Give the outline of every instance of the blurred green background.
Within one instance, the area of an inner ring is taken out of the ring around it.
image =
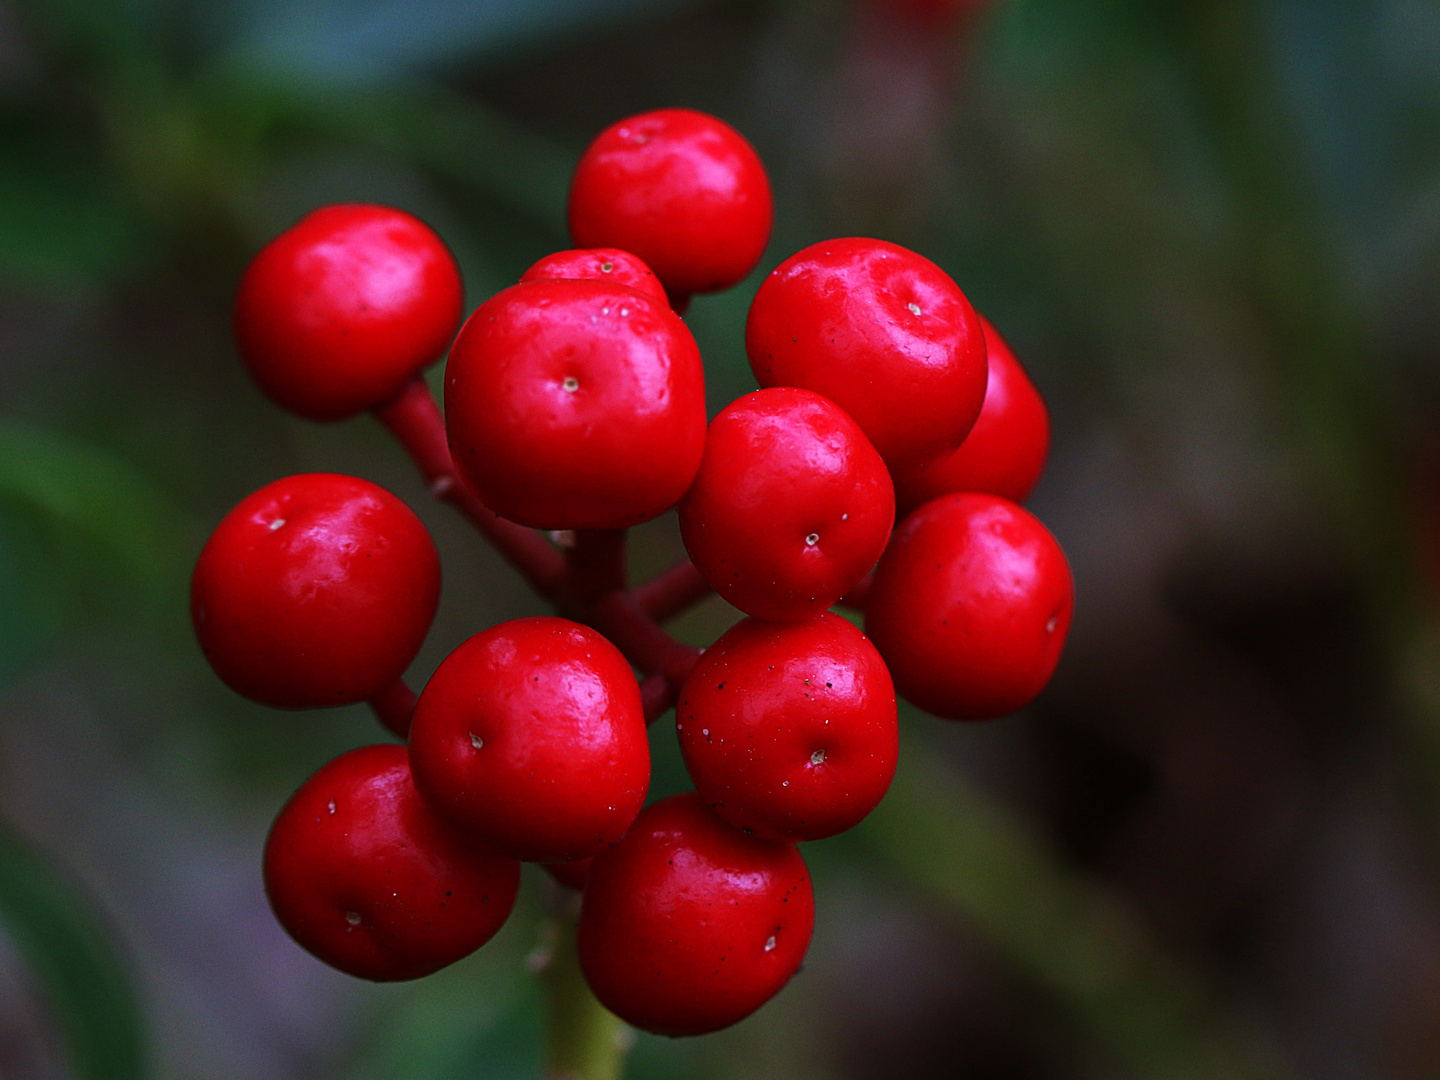
[[[1432,0],[991,0],[937,21],[896,0],[59,0],[0,3],[0,1078],[538,1078],[541,998],[526,964],[542,913],[537,874],[503,934],[470,960],[418,984],[373,987],[331,972],[292,945],[268,914],[258,859],[268,821],[300,780],[340,750],[381,737],[364,709],[276,714],[236,698],[207,670],[190,636],[185,598],[190,564],[220,515],[263,482],[304,469],[355,472],[401,493],[432,527],[446,565],[442,612],[412,675],[417,684],[467,635],[538,602],[422,485],[373,421],[307,426],[268,405],[244,376],[228,334],[228,306],[241,269],[261,244],[316,204],[365,199],[406,207],[432,223],[460,256],[472,307],[564,240],[568,171],[591,135],[624,114],[670,104],[714,111],[755,142],[777,189],[777,230],[761,272],[810,241],[860,233],[906,243],[942,264],[1009,339],[1050,402],[1056,441],[1032,507],[1064,543],[1077,577],[1077,612],[1065,658],[1050,690],[1025,715],[977,727],[906,714],[901,774],[883,807],[850,835],[805,847],[817,883],[818,931],[805,969],[775,1002],[733,1030],[693,1041],[638,1036],[627,1075],[636,1078],[1408,1078],[1440,1075],[1440,16]],[[688,318],[705,355],[712,411],[751,387],[740,331],[759,274],[728,294],[696,300]],[[632,561],[645,574],[681,554],[672,520],[638,529]],[[736,616],[714,599],[681,621],[679,633],[705,644]],[[657,795],[685,786],[672,736],[656,725]]]

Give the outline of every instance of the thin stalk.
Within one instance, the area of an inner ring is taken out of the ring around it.
[[[576,923],[572,914],[553,914],[543,927],[541,979],[546,999],[547,1053],[545,1080],[620,1080],[627,1051],[633,1043],[633,1033],[626,1025],[601,1005],[589,988],[580,969],[576,945]]]

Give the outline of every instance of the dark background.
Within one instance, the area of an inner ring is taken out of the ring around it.
[[[314,205],[357,198],[401,205],[430,221],[461,257],[470,308],[564,241],[563,206],[570,167],[591,136],[626,113],[673,104],[715,111],[755,142],[777,189],[777,232],[759,273],[730,293],[696,300],[689,318],[706,360],[712,411],[753,386],[741,347],[744,312],[761,273],[801,246],[834,235],[875,235],[909,245],[943,265],[1015,346],[1053,410],[1053,458],[1030,505],[1064,543],[1077,577],[1076,622],[1053,686],[1023,715],[976,727],[906,713],[902,768],[889,800],[854,833],[804,849],[817,881],[818,932],[805,969],[775,1002],[733,1030],[695,1041],[637,1037],[632,1078],[1410,1078],[1440,1074],[1440,631],[1435,587],[1440,538],[1440,7],[1426,0],[997,0],[937,21],[871,0],[492,0],[51,0],[0,0],[0,1043],[0,1076],[298,1080],[538,1077],[541,1001],[524,959],[535,943],[542,881],[530,875],[512,923],[476,957],[414,985],[370,986],[331,972],[293,946],[268,914],[258,873],[267,822],[300,780],[340,750],[380,738],[367,712],[274,713],[234,697],[206,668],[190,636],[185,597],[192,559],[223,512],[262,483],[297,470],[353,471],[401,493],[431,525],[446,565],[441,615],[411,675],[419,685],[450,648],[495,620],[540,610],[520,582],[424,489],[372,420],[314,427],[282,415],[249,384],[228,335],[228,305],[245,260]],[[643,574],[680,553],[673,520],[638,529],[632,561]],[[735,615],[714,599],[678,624],[687,639],[707,644]],[[656,794],[685,786],[667,723],[656,729]]]

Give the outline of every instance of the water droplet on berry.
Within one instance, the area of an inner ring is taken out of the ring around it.
[[[276,518],[268,526],[271,531],[277,530],[286,524],[286,519],[280,518]]]
[[[819,538],[818,533],[812,532],[805,537],[805,542],[807,546],[812,547],[818,543]]]
[[[913,315],[920,316],[922,312],[921,308],[915,302],[910,302],[907,306]]]
[[[764,947],[764,951],[768,953],[772,951],[776,948],[776,936],[772,934],[765,943]]]
[[[578,391],[579,385],[578,379],[573,376],[568,376],[563,379],[562,386],[567,393],[574,393]]]
[[[470,741],[474,749],[478,750],[482,749],[484,744],[482,738],[472,732],[470,734]]]
[[[814,751],[810,757],[810,763],[815,766],[823,764],[826,759],[826,751],[822,748]]]

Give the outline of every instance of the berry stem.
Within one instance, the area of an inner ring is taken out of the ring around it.
[[[402,678],[397,678],[394,682],[367,701],[380,723],[402,740],[407,740],[418,697]]]
[[[678,615],[713,592],[709,584],[688,558],[632,590],[635,598],[643,610],[657,622],[663,623]]]
[[[537,532],[496,515],[459,480],[453,466],[442,416],[424,380],[416,377],[394,401],[373,410],[376,417],[405,448],[429,484],[434,497],[450,503],[471,520],[542,597],[553,601],[559,592],[565,569],[562,555]]]
[[[546,996],[547,1052],[545,1075],[548,1080],[619,1080],[626,1054],[633,1041],[632,1031],[599,1003],[586,983],[578,962],[575,919],[567,915],[553,915],[544,932],[549,954],[541,974]]]
[[[635,591],[628,591],[625,564],[626,530],[580,530],[568,535],[563,553],[537,532],[498,517],[458,480],[449,451],[443,418],[425,382],[417,378],[393,401],[373,412],[408,452],[437,497],[451,503],[467,516],[544,599],[551,600],[564,615],[593,627],[612,641],[651,684],[645,699],[647,723],[673,705],[700,652],[677,641],[656,621],[677,613],[709,590],[688,560]],[[403,736],[408,731],[409,717],[380,702],[393,688],[371,702],[383,724]]]

